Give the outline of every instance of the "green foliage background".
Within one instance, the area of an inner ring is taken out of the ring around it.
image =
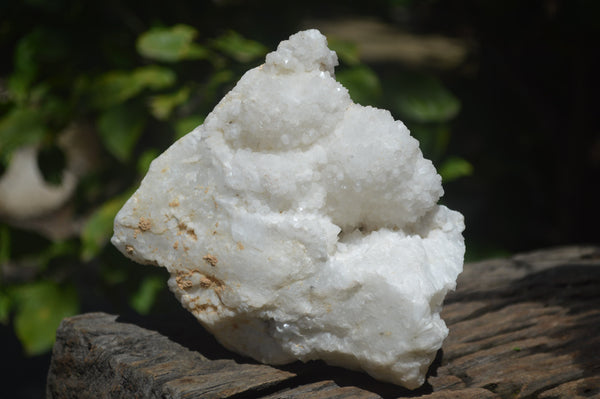
[[[161,271],[131,264],[107,244],[116,212],[137,186],[153,158],[204,120],[206,115],[246,70],[261,64],[266,53],[313,18],[336,20],[343,17],[366,16],[409,32],[462,38],[473,43],[471,55],[455,69],[416,68],[399,63],[364,64],[356,44],[329,36],[330,47],[337,51],[341,64],[335,75],[358,103],[389,109],[395,117],[404,121],[443,177],[446,191],[444,202],[466,214],[468,257],[472,259],[545,245],[597,240],[597,214],[588,215],[597,196],[587,194],[585,182],[598,177],[600,161],[598,130],[591,117],[591,92],[598,82],[596,58],[591,55],[591,37],[598,33],[597,18],[590,17],[599,7],[588,1],[540,1],[525,5],[516,1],[425,1],[393,0],[361,2],[183,1],[137,3],[130,1],[82,2],[63,0],[32,0],[0,4],[0,47],[4,58],[0,64],[0,175],[7,168],[16,149],[33,144],[42,150],[37,160],[47,182],[60,185],[66,161],[58,143],[61,131],[79,125],[92,132],[89,144],[100,151],[93,168],[84,175],[67,207],[79,227],[65,237],[53,238],[8,217],[0,217],[0,323],[15,333],[26,355],[45,354],[51,347],[56,327],[64,316],[95,309],[148,314],[160,308],[159,295],[165,295],[166,278]],[[561,136],[567,128],[571,137]]]

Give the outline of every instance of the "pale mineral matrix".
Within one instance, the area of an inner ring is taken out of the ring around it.
[[[430,161],[423,158],[417,142],[402,122],[394,120],[389,111],[353,104],[346,89],[334,79],[337,55],[328,49],[325,37],[314,29],[295,34],[267,56],[265,64],[247,72],[207,117],[205,123],[178,141],[154,161],[139,188],[117,215],[112,242],[127,256],[138,262],[166,267],[170,274],[169,287],[181,302],[226,348],[274,365],[320,358],[330,364],[364,371],[376,378],[414,388],[424,383],[425,374],[448,332],[439,314],[445,294],[455,287],[456,278],[462,270],[464,250],[462,214],[436,204],[443,192],[439,175]]]

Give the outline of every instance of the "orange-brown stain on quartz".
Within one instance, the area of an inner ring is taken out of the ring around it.
[[[214,267],[217,265],[218,261],[218,260],[215,255],[210,254],[206,254],[202,259]]]
[[[179,222],[178,227],[179,231],[178,231],[177,235],[182,235],[180,234],[184,233],[193,240],[197,242],[197,236],[193,228],[188,227],[184,222]]]
[[[190,275],[188,274],[179,274],[179,272],[176,278],[176,282],[179,288],[185,290],[192,288],[193,284],[192,283],[189,279]]]
[[[150,218],[140,217],[138,224],[138,229],[143,232],[146,231],[150,230],[152,226],[152,221]]]
[[[209,311],[216,312],[218,309],[215,305],[207,303],[203,303],[205,304],[195,304],[191,306],[190,307],[191,310],[197,312],[204,312]]]
[[[214,276],[206,275],[201,278],[199,284],[200,288],[210,288],[214,290],[217,294],[222,291],[223,291],[225,285],[224,285],[223,281],[222,281],[215,277]]]
[[[177,271],[175,280],[179,288],[186,290],[193,287],[192,278],[193,274],[199,274],[201,276],[197,284],[200,288],[208,289],[212,289],[218,294],[222,292],[225,288],[224,282],[216,277],[211,275],[205,275],[201,272],[197,270],[191,270],[187,271]]]

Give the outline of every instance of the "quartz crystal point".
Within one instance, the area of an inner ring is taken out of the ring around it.
[[[116,217],[112,242],[121,252],[138,263],[164,266],[170,274],[168,285],[183,305],[227,348],[265,363],[276,364],[320,359],[332,365],[365,371],[376,378],[413,389],[420,386],[448,331],[439,314],[445,294],[454,288],[457,276],[462,270],[464,250],[462,215],[436,203],[443,193],[440,177],[431,162],[423,158],[417,142],[402,122],[394,120],[389,111],[353,104],[346,89],[333,78],[337,57],[317,29],[296,33],[268,55],[264,64],[247,72],[199,126],[153,161],[146,177]]]

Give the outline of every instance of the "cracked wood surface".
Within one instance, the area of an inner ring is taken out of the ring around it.
[[[223,350],[190,316],[180,313],[143,328],[144,320],[138,320],[134,324],[103,313],[90,313],[65,319],[58,330],[47,385],[48,398],[373,398],[413,397],[432,398],[583,398],[600,397],[600,247],[575,246],[533,252],[512,257],[467,264],[458,281],[457,291],[448,295],[442,315],[450,329],[450,333],[429,372],[427,383],[413,392],[393,385],[378,382],[363,374],[325,365],[321,362],[297,363],[284,367],[262,365]]]

